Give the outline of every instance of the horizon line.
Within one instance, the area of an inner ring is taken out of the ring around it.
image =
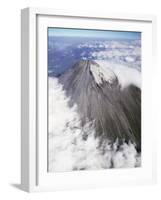
[[[83,38],[81,37],[88,38],[97,38],[120,39],[141,39],[141,32],[129,31],[122,31],[114,30],[116,31],[110,30],[104,30],[90,29],[86,29],[68,28],[62,28],[48,27],[48,36],[62,37],[78,37]]]

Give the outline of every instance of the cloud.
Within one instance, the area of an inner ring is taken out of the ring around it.
[[[113,61],[121,64],[127,64],[131,67],[139,69],[141,69],[141,41],[139,40],[117,40],[119,41],[113,40],[103,40],[105,41],[93,40],[95,41],[85,42],[82,43],[77,46],[78,48],[82,49],[83,53],[82,51],[81,56],[85,58],[85,55],[87,58],[85,59],[89,59],[104,60]],[[90,48],[90,52],[87,56],[86,53],[86,48]]]

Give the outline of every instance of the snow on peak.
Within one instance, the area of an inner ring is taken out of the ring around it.
[[[103,83],[104,82],[109,82],[107,83],[112,84],[117,78],[115,74],[109,69],[101,66],[96,63],[91,63],[90,68],[90,70],[97,84],[99,84],[99,85]]]
[[[123,89],[129,86],[130,85],[134,85],[139,88],[141,89],[141,75],[140,71],[137,70],[137,69],[129,67],[125,65],[114,63],[106,61],[96,60],[96,61],[98,64],[99,65],[103,68],[105,68],[113,71],[115,75],[116,75],[120,85],[121,85],[122,90]]]

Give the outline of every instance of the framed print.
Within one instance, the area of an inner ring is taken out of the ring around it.
[[[22,32],[21,37],[22,50],[21,63],[22,67],[21,76],[22,86],[21,91],[22,95],[21,104],[22,117],[21,128],[22,137],[21,142],[21,184],[23,189],[30,192],[34,191],[59,190],[64,189],[105,187],[109,185],[154,183],[156,178],[155,163],[155,134],[153,130],[153,123],[151,98],[152,92],[152,70],[155,66],[155,16],[125,15],[121,14],[73,12],[48,9],[27,8],[22,10],[21,28]]]

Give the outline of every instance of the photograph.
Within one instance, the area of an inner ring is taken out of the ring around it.
[[[47,36],[48,80],[48,124],[47,139],[48,143],[47,148],[47,167],[49,173],[64,172],[83,170],[106,170],[122,168],[134,168],[141,167],[141,108],[141,40],[141,32],[118,30],[89,29],[56,27],[48,27],[47,32]]]

